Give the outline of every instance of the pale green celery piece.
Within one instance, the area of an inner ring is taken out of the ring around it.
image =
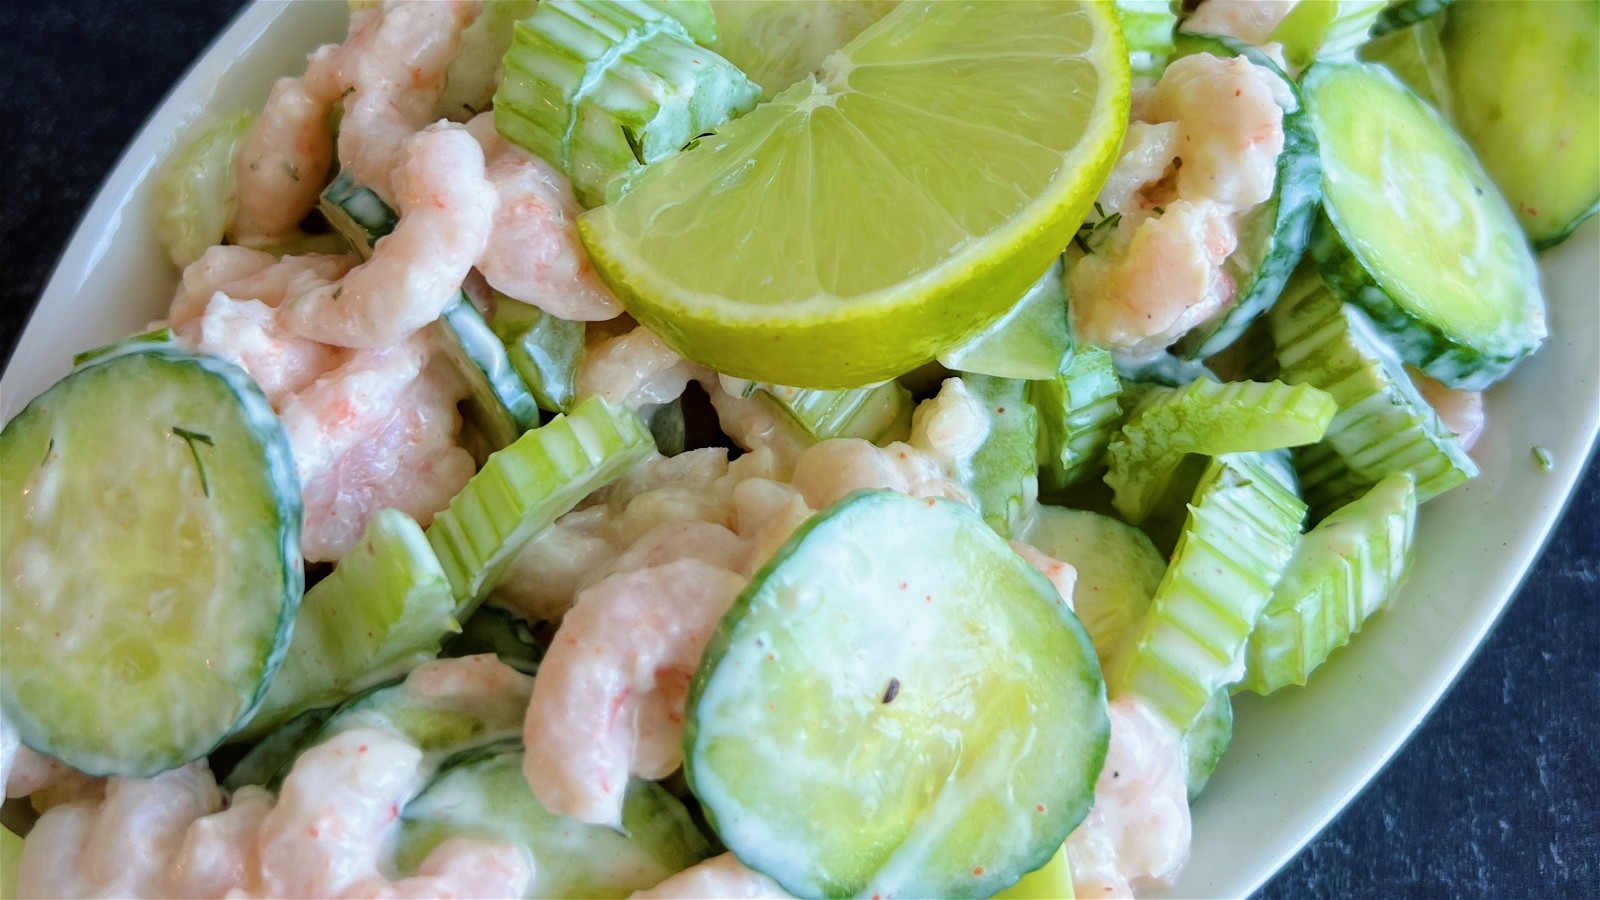
[[[464,426],[474,432],[486,447],[483,457],[510,444],[527,431],[540,425],[540,409],[536,399],[518,373],[505,347],[466,294],[462,294],[449,304],[433,326],[433,338],[445,357],[454,365],[467,386]]]
[[[1045,380],[1054,377],[1073,351],[1069,329],[1062,263],[1058,260],[1002,318],[968,342],[941,355],[938,361],[950,370],[1010,379]]]
[[[983,405],[988,421],[988,434],[966,465],[963,480],[978,502],[978,508],[986,523],[1003,537],[1009,538],[1033,515],[1038,493],[1037,462],[1038,414],[1026,398],[1026,381],[965,374],[961,379],[973,397]]]
[[[682,150],[706,132],[754,107],[760,90],[729,62],[694,43],[684,25],[656,4],[610,0],[544,0],[530,18],[517,23],[512,46],[504,57],[502,79],[493,102],[497,130],[511,142],[561,168],[571,180],[580,203],[589,208],[603,204],[632,172]]]
[[[402,512],[386,509],[373,516],[362,539],[340,560],[332,573],[305,593],[298,612],[288,652],[258,711],[233,739],[255,738],[307,709],[330,704],[435,655],[444,636],[458,631],[457,606],[444,570],[420,525]]]
[[[1285,57],[1292,72],[1300,72],[1317,59],[1347,57],[1368,40],[1373,28],[1387,5],[1387,0],[1316,0],[1297,4],[1271,34],[1268,40],[1282,44]]]
[[[1222,756],[1231,742],[1233,727],[1233,713],[1230,690],[1223,688],[1216,692],[1195,723],[1183,736],[1183,748],[1186,764],[1186,783],[1189,801],[1191,805],[1204,789]]]
[[[394,863],[402,873],[414,873],[428,854],[450,837],[491,837],[522,849],[533,861],[532,878],[524,897],[622,897],[651,886],[711,855],[712,848],[681,802],[657,783],[635,779],[628,784],[623,804],[621,829],[585,824],[546,811],[533,794],[523,773],[523,751],[518,740],[467,752],[445,762],[436,778],[402,810]]]
[[[398,214],[371,189],[357,182],[348,171],[341,171],[319,197],[318,208],[329,224],[362,259],[369,259],[377,241],[392,232],[398,223]]]
[[[1151,606],[1136,632],[1106,670],[1112,697],[1130,694],[1141,697],[1183,734],[1199,721],[1217,693],[1243,677],[1248,639],[1292,557],[1306,509],[1295,493],[1285,464],[1269,459],[1278,453],[1226,453],[1210,459],[1196,489],[1183,530]]]
[[[1168,563],[1143,531],[1113,518],[1090,511],[1051,506],[1039,506],[1022,532],[1021,539],[1048,555],[1073,566],[1078,574],[1073,599],[1075,613],[1092,638],[1098,658],[1107,663],[1145,616]]]
[[[1389,604],[1403,582],[1411,560],[1418,495],[1410,475],[1398,472],[1385,478],[1358,500],[1340,508],[1299,539],[1294,556],[1250,638],[1244,688],[1264,695],[1291,684],[1304,685],[1312,672],[1326,661],[1332,651],[1346,644],[1369,617]]]
[[[1326,513],[1352,500],[1390,473],[1407,472],[1416,480],[1418,501],[1423,502],[1478,475],[1478,467],[1415,387],[1399,359],[1359,308],[1340,300],[1314,277],[1290,290],[1268,317],[1284,381],[1312,385],[1328,391],[1338,406],[1321,444],[1296,453],[1303,493],[1315,513]]]
[[[182,268],[197,260],[206,248],[222,243],[233,216],[235,202],[234,149],[255,119],[250,111],[240,111],[222,119],[199,133],[170,160],[157,179],[152,203],[156,236],[175,265]]]
[[[1135,77],[1158,78],[1173,53],[1174,35],[1178,20],[1170,0],[1115,0],[1115,7],[1119,16],[1128,48],[1130,67]]]
[[[1203,379],[1156,397],[1133,413],[1108,448],[1106,482],[1114,490],[1116,510],[1132,523],[1142,522],[1158,506],[1187,454],[1214,455],[1248,451],[1266,451],[1314,443],[1322,438],[1338,408],[1333,396],[1308,385],[1288,385],[1278,382],[1241,382],[1219,383]]]
[[[113,343],[75,354],[72,361],[75,368],[90,362],[103,360],[112,356],[128,352],[134,352],[150,349],[155,346],[172,345],[174,336],[169,328],[162,326]]]
[[[459,49],[447,68],[445,85],[435,105],[435,116],[464,123],[489,107],[499,80],[501,59],[512,44],[515,23],[532,15],[538,5],[538,0],[487,0],[477,18],[461,32]]]
[[[1039,477],[1041,494],[1046,497],[1055,496],[1090,474],[1100,463],[1122,413],[1118,400],[1122,388],[1111,353],[1091,345],[1080,345],[1052,378],[1029,383],[1028,398],[1039,412]]]
[[[654,449],[648,429],[636,414],[593,397],[579,404],[570,415],[559,415],[540,428],[529,431],[510,446],[494,454],[443,511],[436,516],[427,533],[451,583],[456,599],[457,618],[467,617],[488,594],[527,542],[591,493],[610,483]]]
[[[576,380],[584,349],[585,323],[555,317],[533,306],[496,294],[490,326],[506,348],[513,367],[534,397],[540,408],[553,413],[570,412],[576,400]]]
[[[881,444],[904,439],[909,433],[914,403],[908,390],[896,382],[890,381],[876,386],[838,390],[806,389],[752,382],[745,391],[745,396],[752,396],[757,392],[769,398],[803,430],[810,440],[818,442],[838,438],[858,438]]]
[[[1382,64],[1411,89],[1448,119],[1453,115],[1453,103],[1447,59],[1440,38],[1443,26],[1443,16],[1432,16],[1376,38],[1358,50],[1361,59]]]
[[[705,48],[714,48],[719,38],[718,25],[715,13],[709,0],[645,0],[678,21],[696,43]]]

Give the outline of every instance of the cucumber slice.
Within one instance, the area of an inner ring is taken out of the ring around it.
[[[1087,635],[1051,585],[964,505],[885,491],[856,493],[808,521],[755,577],[722,622],[690,687],[685,738],[686,775],[719,836],[744,862],[800,896],[987,896],[1043,865],[1087,813],[1110,734],[1099,667]]]
[[[493,455],[426,531],[455,593],[457,619],[467,617],[487,595],[528,540],[571,509],[586,496],[614,480],[653,450],[649,432],[637,415],[594,397],[578,405],[569,416],[559,416]]]
[[[1440,14],[1453,4],[1456,0],[1390,0],[1389,4],[1379,16],[1372,30],[1373,38],[1386,35],[1431,18],[1437,21]]]
[[[489,0],[475,19],[461,32],[459,47],[447,68],[444,87],[434,107],[436,116],[464,123],[490,106],[500,76],[501,60],[511,45],[515,23],[533,14],[539,0]]]
[[[1009,538],[1031,515],[1036,504],[1038,492],[1037,464],[1038,414],[1026,398],[1027,382],[977,375],[965,375],[962,379],[970,394],[983,405],[988,421],[987,435],[968,463],[963,480],[978,502],[978,508],[985,521],[1002,537]]]
[[[1249,640],[1245,688],[1264,695],[1290,684],[1304,685],[1310,675],[1337,648],[1345,645],[1369,617],[1387,605],[1403,582],[1411,559],[1418,497],[1411,477],[1399,472],[1384,479],[1361,498],[1339,509],[1300,539],[1295,555]]]
[[[455,365],[468,386],[469,424],[486,440],[491,451],[505,448],[528,430],[538,427],[540,422],[539,404],[515,369],[505,347],[464,292],[447,306],[434,326],[435,342]]]
[[[1251,213],[1240,227],[1238,248],[1224,261],[1223,269],[1236,287],[1235,300],[1220,315],[1188,332],[1176,345],[1177,353],[1194,360],[1214,355],[1236,341],[1276,300],[1309,246],[1314,215],[1322,194],[1322,173],[1316,133],[1294,82],[1261,50],[1232,38],[1179,34],[1176,49],[1179,57],[1201,52],[1228,58],[1240,56],[1277,76],[1294,106],[1283,113],[1284,145],[1276,163],[1272,198]]]
[[[881,444],[903,439],[910,433],[911,417],[915,404],[909,391],[897,382],[891,381],[876,386],[838,390],[807,389],[752,382],[744,393],[748,396],[757,391],[769,398],[798,425],[811,440],[817,442],[837,438],[858,438]]]
[[[578,200],[586,207],[599,206],[634,171],[680,151],[700,135],[755,107],[761,90],[729,62],[695,44],[682,24],[660,5],[599,0],[545,0],[529,18],[517,23],[512,46],[503,59],[503,78],[494,98],[495,127],[507,140],[561,168],[571,179]]]
[[[620,898],[649,887],[711,855],[711,847],[682,803],[659,785],[637,779],[630,782],[623,802],[622,831],[585,824],[547,812],[533,795],[523,774],[523,750],[515,740],[460,755],[445,763],[434,780],[402,810],[395,866],[403,873],[412,874],[425,857],[448,838],[462,836],[497,839],[525,849],[532,863],[533,878],[524,897]]]
[[[1216,693],[1242,677],[1248,638],[1292,556],[1306,508],[1295,494],[1282,454],[1229,453],[1212,458],[1200,480],[1181,536],[1149,611],[1137,631],[1108,668],[1108,681],[1114,694],[1133,693],[1148,702],[1181,733],[1188,733],[1201,718]]]
[[[1142,530],[1094,512],[1041,505],[1023,532],[1021,539],[1056,559],[1070,564],[1078,571],[1073,601],[1075,612],[1092,638],[1098,658],[1108,662],[1145,615],[1168,564]]]
[[[939,356],[939,363],[954,371],[1025,380],[1046,380],[1054,377],[1073,351],[1069,329],[1062,263],[1058,260],[1001,319],[964,344]]]
[[[0,557],[5,574],[0,641],[0,712],[25,744],[90,774],[152,775],[206,755],[259,705],[284,656],[302,590],[300,491],[287,438],[265,397],[244,372],[225,362],[168,348],[120,354],[78,369],[33,401],[0,432]]]
[[[199,133],[169,161],[156,181],[153,200],[155,235],[175,265],[182,269],[198,259],[207,248],[222,243],[233,217],[235,202],[234,149],[255,119],[250,111],[239,111],[218,121]]]
[[[576,400],[576,380],[584,349],[585,323],[561,319],[546,313],[536,307],[497,294],[490,326],[505,347],[513,367],[542,409],[552,413],[570,412]]]
[[[1344,57],[1366,42],[1389,0],[1316,0],[1296,4],[1277,26],[1268,40],[1282,45],[1284,57],[1293,71],[1304,71],[1314,60]]]
[[[1027,398],[1039,412],[1039,479],[1041,496],[1055,497],[1087,476],[1099,466],[1122,413],[1117,400],[1122,389],[1111,354],[1106,350],[1090,345],[1081,345],[1063,364],[1054,377],[1029,383]]]
[[[491,653],[497,656],[501,662],[528,675],[534,675],[547,650],[547,644],[534,634],[532,627],[521,616],[491,600],[483,605],[462,625],[462,632],[447,639],[441,649],[441,657],[457,657]]]
[[[73,367],[80,367],[95,361],[102,361],[111,356],[129,352],[136,352],[164,348],[180,349],[174,340],[171,330],[163,326],[99,347],[78,353],[73,356]]]
[[[1395,30],[1373,40],[1360,49],[1360,59],[1383,65],[1420,97],[1449,119],[1453,118],[1453,95],[1449,81],[1448,65],[1441,41],[1443,16],[1423,20],[1415,25]]]
[[[1230,690],[1223,688],[1214,694],[1193,726],[1184,734],[1182,744],[1187,769],[1186,782],[1190,804],[1203,792],[1222,756],[1231,742],[1233,727],[1233,711]]]
[[[1158,78],[1173,54],[1174,35],[1178,22],[1173,3],[1168,0],[1115,0],[1115,6],[1127,45],[1131,72],[1135,77]]]
[[[1441,40],[1449,66],[1450,86],[1458,102],[1455,108],[1457,126],[1511,205],[1530,240],[1541,249],[1560,242],[1600,207],[1600,7],[1593,2],[1533,3],[1477,2],[1460,4],[1448,14]]]
[[[372,517],[361,540],[339,562],[332,573],[307,591],[299,609],[289,650],[258,712],[238,734],[242,740],[260,735],[308,709],[336,703],[365,686],[387,678],[437,654],[443,636],[459,630],[450,582],[422,528],[406,514],[386,508]]]
[[[1535,262],[1513,214],[1467,146],[1431,108],[1380,65],[1350,62],[1321,65],[1306,75],[1301,89],[1319,137],[1324,181],[1324,212],[1313,232],[1312,251],[1328,284],[1345,299],[1362,306],[1405,361],[1450,387],[1479,391],[1501,378],[1540,344],[1546,333],[1544,306]]]
[[[362,259],[368,259],[379,239],[391,233],[398,224],[398,214],[371,189],[358,183],[348,171],[341,171],[321,194],[318,203],[318,209],[329,224]]]
[[[1269,317],[1284,381],[1312,385],[1327,391],[1339,405],[1322,444],[1296,455],[1304,495],[1314,512],[1325,512],[1343,505],[1391,473],[1407,472],[1415,479],[1420,503],[1477,476],[1477,466],[1418,391],[1398,359],[1360,309],[1339,300],[1313,276],[1292,289]]]
[[[1171,487],[1186,454],[1218,455],[1223,453],[1273,450],[1320,441],[1338,408],[1333,396],[1309,385],[1287,385],[1280,382],[1238,382],[1220,383],[1202,379],[1182,388],[1157,394],[1132,415],[1106,451],[1109,465],[1105,480],[1114,492],[1114,508],[1129,521],[1138,524],[1154,512]]]
[[[1017,882],[993,895],[994,900],[1074,900],[1075,892],[1066,851],[1062,848],[1042,867],[1025,875]]]

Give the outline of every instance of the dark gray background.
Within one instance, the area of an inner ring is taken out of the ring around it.
[[[1262,892],[1262,897],[1385,896],[1600,897],[1600,605],[1600,467],[1594,466],[1517,600],[1444,702],[1381,776]],[[43,5],[7,0],[0,2],[0,350],[7,358],[36,297],[93,193],[150,111],[242,4],[237,0],[75,0]]]

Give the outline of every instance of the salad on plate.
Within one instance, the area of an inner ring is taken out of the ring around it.
[[[232,897],[1111,897],[1170,885],[1189,856],[1190,814],[1231,740],[1233,694],[1299,687],[1402,591],[1422,504],[1474,478],[1485,389],[1509,376],[1548,336],[1535,252],[1561,241],[1600,204],[1600,5],[1433,0],[953,0],[821,3],[744,0],[392,0],[351,3],[348,35],[273,84],[264,106],[198,122],[160,173],[150,225],[182,276],[164,319],[112,345],[90,349],[0,431],[0,766],[8,802],[0,876],[5,896]],[[1507,36],[1529,48],[1501,66]]]

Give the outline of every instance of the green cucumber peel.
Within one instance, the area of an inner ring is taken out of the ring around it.
[[[1182,744],[1186,765],[1186,784],[1190,804],[1203,792],[1223,754],[1231,742],[1233,727],[1233,713],[1231,693],[1226,687],[1214,694],[1195,723],[1183,736]]]
[[[1428,20],[1437,21],[1446,10],[1454,4],[1455,0],[1390,0],[1389,4],[1380,14],[1372,29],[1371,36],[1375,39]]]
[[[1043,380],[1053,378],[1073,351],[1068,316],[1062,264],[1058,259],[1004,316],[966,343],[941,355],[937,361],[952,371],[1012,379]]]
[[[1155,394],[1129,417],[1121,432],[1109,443],[1106,482],[1113,489],[1115,509],[1128,521],[1137,524],[1154,512],[1171,487],[1186,456],[1272,450],[1314,443],[1321,439],[1338,408],[1332,396],[1309,385],[1287,385],[1280,382],[1238,382],[1220,383],[1202,379],[1180,388]]]
[[[577,373],[583,357],[586,329],[584,323],[555,317],[533,306],[497,294],[489,325],[505,346],[513,367],[541,409],[551,413],[569,413],[575,404]]]
[[[331,227],[344,239],[349,248],[363,259],[370,258],[376,243],[394,230],[399,220],[398,214],[374,191],[356,181],[348,171],[340,171],[319,197],[318,209]]]
[[[1025,542],[1053,558],[1073,566],[1077,574],[1073,600],[1075,613],[1090,635],[1100,660],[1109,661],[1143,620],[1168,565],[1145,532],[1113,518],[1091,511],[1040,505],[1019,537]]]
[[[1291,684],[1302,685],[1333,651],[1349,642],[1368,618],[1388,605],[1404,581],[1412,555],[1418,498],[1413,480],[1403,472],[1386,477],[1360,498],[1340,508],[1300,538],[1294,556],[1250,638],[1243,688],[1265,695]]]
[[[180,349],[169,327],[162,326],[112,343],[75,354],[72,359],[74,367],[80,367],[92,362],[103,361],[109,357],[129,352],[137,352],[163,348]]]
[[[433,326],[435,343],[455,366],[468,388],[464,426],[473,429],[489,453],[506,447],[527,431],[540,426],[540,405],[517,371],[505,346],[491,329],[469,297],[464,292],[447,306]]]

